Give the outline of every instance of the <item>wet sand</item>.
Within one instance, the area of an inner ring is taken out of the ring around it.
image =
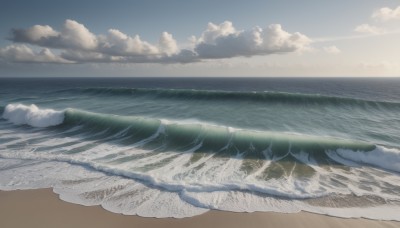
[[[216,211],[210,211],[204,214],[197,216],[183,219],[165,218],[160,219],[154,218],[147,218],[136,216],[128,216],[109,212],[98,206],[94,206],[88,207],[61,201],[55,193],[50,189],[33,190],[0,191],[0,227],[9,228],[22,228],[26,227],[33,228],[53,227],[64,228],[88,228],[93,227],[100,228],[107,227],[120,228],[131,227],[146,228],[150,227],[155,228],[180,228],[197,227],[201,228],[208,227],[251,228],[269,228],[303,228],[331,228],[335,227],[342,228],[373,228],[400,227],[400,222],[368,220],[369,219],[345,219],[303,212],[292,214],[288,214],[269,212],[239,213]]]

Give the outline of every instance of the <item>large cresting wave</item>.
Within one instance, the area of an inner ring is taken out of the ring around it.
[[[132,116],[121,116],[95,113],[74,109],[68,109],[61,111],[49,109],[39,109],[36,105],[10,104],[4,108],[3,118],[17,124],[25,124],[35,127],[46,127],[59,125],[72,127],[83,126],[82,132],[102,133],[103,137],[109,137],[116,134],[123,135],[124,139],[121,143],[133,143],[145,141],[143,148],[151,150],[156,147],[159,152],[184,152],[193,147],[197,147],[195,153],[210,153],[215,156],[228,157],[239,156],[248,159],[267,159],[274,160],[291,157],[295,159],[297,154],[307,153],[310,158],[317,159],[319,163],[329,164],[329,159],[337,158],[333,160],[345,159],[362,164],[367,164],[395,171],[400,173],[400,153],[398,149],[390,149],[367,142],[345,139],[277,132],[270,132],[241,129],[202,123],[182,123],[175,121],[171,121]]]

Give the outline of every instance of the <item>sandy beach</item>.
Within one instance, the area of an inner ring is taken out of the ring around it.
[[[279,227],[283,228],[302,227],[316,227],[320,228],[329,227],[358,227],[362,228],[395,227],[400,227],[400,222],[366,220],[368,219],[344,219],[321,215],[303,212],[294,214],[286,214],[269,212],[239,213],[212,211],[199,216],[181,219],[165,218],[161,219],[153,218],[145,218],[137,216],[128,216],[112,213],[98,206],[89,207],[68,203],[60,200],[56,194],[50,189],[41,189],[37,190],[0,191],[0,227],[8,228],[14,227],[57,227],[61,228],[66,227],[73,227],[80,228],[95,227],[99,228],[106,227],[122,228],[129,227],[138,227],[142,228],[151,227],[169,227],[173,228],[188,227],[225,227],[234,228],[244,227],[248,228],[253,227]]]

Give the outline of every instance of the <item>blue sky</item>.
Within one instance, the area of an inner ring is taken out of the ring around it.
[[[400,5],[399,1],[366,0],[338,1],[320,1],[316,0],[294,1],[238,1],[234,0],[206,1],[157,1],[153,0],[139,1],[66,1],[52,0],[40,1],[3,0],[0,12],[0,76],[147,76],[400,76],[400,45],[398,45],[400,25],[400,12],[396,11]]]

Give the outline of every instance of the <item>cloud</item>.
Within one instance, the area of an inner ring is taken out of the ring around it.
[[[101,41],[98,49],[97,50],[102,53],[110,55],[125,56],[134,55],[154,55],[158,53],[158,49],[154,46],[145,41],[142,41],[138,35],[131,37],[115,29],[109,29],[107,36],[101,38]]]
[[[363,24],[358,26],[357,26],[354,31],[361,33],[370,34],[376,35],[383,34],[386,32],[384,29],[374,26],[367,24]]]
[[[105,54],[109,55],[120,56],[135,56],[150,57],[154,58],[157,57],[170,56],[176,54],[179,50],[176,41],[170,33],[164,32],[162,33],[157,45],[154,45],[142,40],[138,34],[132,37],[125,34],[118,30],[114,29],[109,29],[107,36],[99,36],[99,46],[95,51]]]
[[[16,29],[12,30],[13,35],[12,40],[18,42],[24,42],[40,44],[47,39],[52,38],[59,36],[59,33],[51,28],[50,26],[46,25],[35,25],[30,28],[25,30],[21,29]]]
[[[233,26],[232,22],[228,21],[226,21],[218,25],[216,25],[210,22],[208,24],[207,28],[202,34],[199,40],[197,40],[201,43],[213,43],[217,38],[230,35],[231,34],[235,34],[236,30]]]
[[[25,43],[46,48],[53,48],[62,50],[58,59],[77,63],[96,62],[147,63],[183,63],[196,62],[209,59],[218,59],[242,56],[249,57],[259,55],[266,55],[278,53],[288,53],[303,50],[311,44],[311,40],[306,36],[300,33],[290,33],[283,30],[281,25],[273,24],[264,29],[257,27],[250,30],[237,30],[229,20],[218,25],[209,22],[206,30],[202,32],[199,38],[191,37],[192,46],[182,50],[171,33],[165,32],[161,33],[158,43],[152,44],[141,39],[139,35],[130,36],[116,29],[109,29],[105,35],[95,35],[82,24],[69,19],[64,22],[60,32],[47,25],[35,25],[27,29],[13,29],[9,39],[16,43]]]
[[[94,63],[100,63],[115,62],[119,62],[121,57],[106,55],[101,53],[85,51],[75,50],[66,50],[61,53],[60,57],[69,61],[79,63],[85,63],[89,62]]]
[[[169,56],[175,54],[179,51],[176,40],[174,39],[172,35],[166,32],[163,32],[159,40],[158,47],[159,45],[159,51],[168,55]]]
[[[355,32],[362,33],[366,36],[364,37],[369,37],[372,35],[382,35],[393,34],[397,34],[400,32],[397,30],[393,30],[393,28],[387,27],[387,24],[387,21],[396,19],[400,19],[400,6],[394,9],[391,9],[387,7],[381,8],[373,12],[371,17],[375,20],[375,24],[379,24],[379,27],[374,25],[372,25],[365,23],[357,26],[354,30]],[[376,22],[379,21],[382,23],[378,23]],[[381,22],[386,22],[385,24]],[[359,38],[363,38],[362,36]]]
[[[386,7],[380,8],[380,9],[375,11],[372,15],[372,18],[376,20],[385,21],[400,19],[400,6],[398,7],[393,9]]]
[[[291,34],[283,30],[280,24],[273,24],[264,29],[257,27],[251,30],[237,31],[233,26],[231,22],[227,21],[219,25],[209,23],[207,29],[198,40],[198,42],[194,49],[199,56],[199,58],[207,59],[228,58],[240,56],[245,56],[266,55],[278,53],[285,53],[298,51],[307,47],[312,41],[306,36],[300,33]]]
[[[84,25],[77,22],[73,20],[66,20],[60,35],[59,34],[60,42],[60,46],[69,47],[75,49],[79,49],[92,50],[96,48],[98,43],[97,38],[94,34],[89,31]]]
[[[329,47],[324,47],[323,49],[326,53],[333,54],[340,54],[341,52],[341,50],[335,46],[327,46]]]
[[[26,29],[13,29],[10,40],[19,43],[27,43],[32,45],[36,45],[49,48],[56,48],[66,50],[62,55],[74,61],[109,61],[107,60],[117,61],[125,58],[116,58],[119,57],[132,57],[129,59],[149,59],[172,56],[178,53],[179,51],[176,41],[170,33],[162,32],[158,45],[153,45],[145,41],[142,41],[139,35],[131,37],[116,29],[109,29],[107,35],[102,35],[96,36],[83,25],[73,20],[66,20],[60,32],[56,31],[48,25],[36,25]]]
[[[9,62],[35,63],[72,63],[72,62],[62,58],[52,53],[49,49],[45,48],[38,52],[33,51],[32,49],[25,45],[10,45],[0,49],[0,59]]]
[[[83,25],[73,20],[66,20],[61,31],[61,32],[56,31],[51,27],[47,25],[35,25],[30,28],[26,29],[13,29],[12,32],[11,41],[23,43],[27,43],[44,47],[51,48],[81,49],[87,50],[91,50],[97,48],[97,37],[93,34]]]

